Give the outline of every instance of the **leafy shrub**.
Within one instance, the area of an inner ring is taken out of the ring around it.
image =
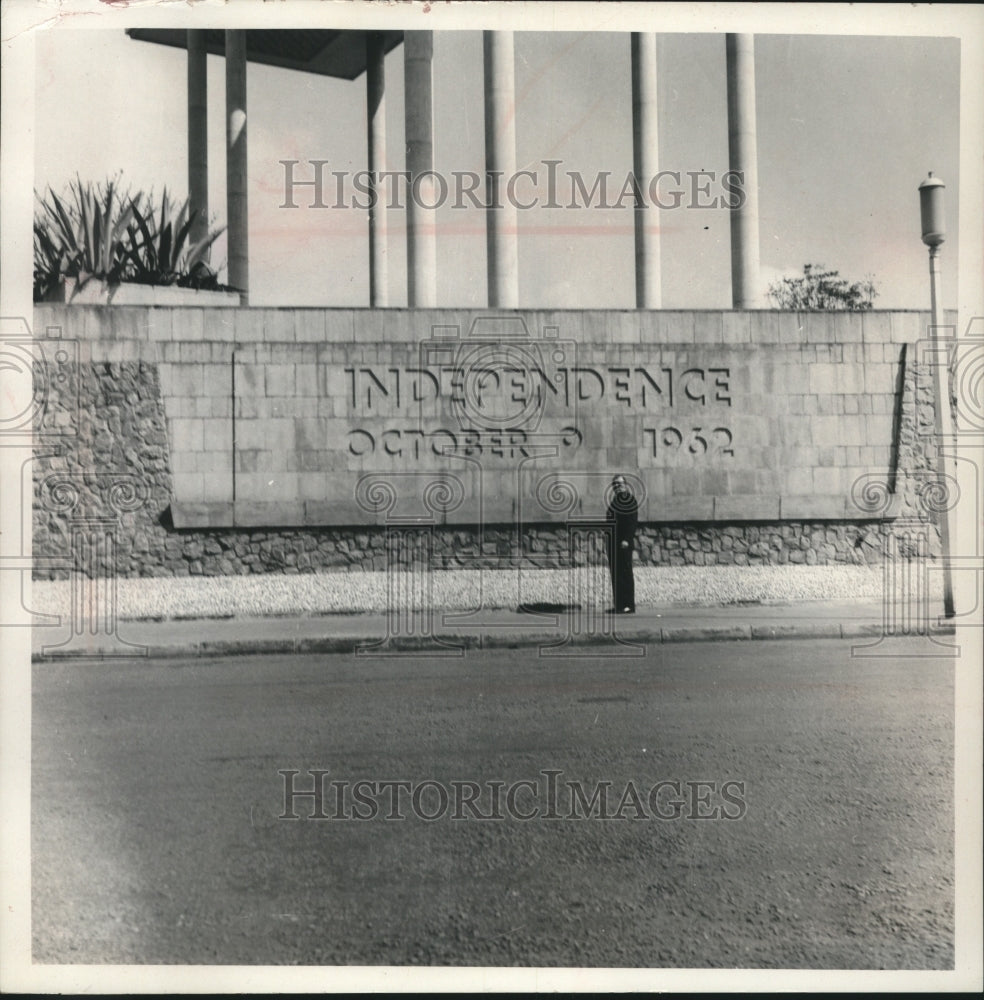
[[[177,284],[186,287],[216,287],[215,274],[208,266],[208,257],[211,246],[223,230],[215,230],[192,245],[189,236],[196,213],[189,213],[187,200],[178,207],[176,215],[164,189],[158,224],[153,226],[155,213],[149,204],[147,213],[134,208],[132,225],[127,228],[130,246],[127,257],[134,267],[134,276],[130,280],[146,284],[163,285]]]
[[[46,200],[39,199],[40,209],[36,211],[34,223],[34,296],[36,300],[67,277],[75,278],[82,284],[92,276],[111,283],[120,281],[127,266],[123,238],[133,213],[133,208],[121,209],[121,200],[112,181],[104,185],[84,185],[78,181],[69,187],[72,201],[64,203],[50,188]]]
[[[34,222],[34,300],[39,301],[67,278],[75,279],[80,288],[93,279],[110,284],[128,282],[153,285],[173,285],[196,288],[219,288],[216,272],[208,265],[211,246],[225,228],[214,230],[193,244],[189,237],[195,218],[186,199],[181,205],[172,204],[165,188],[158,211],[151,194],[121,194],[114,179],[104,184],[83,183],[78,177],[61,199],[49,188],[45,199],[38,196]]]
[[[869,277],[860,282],[851,283],[841,277],[837,270],[825,270],[823,264],[805,264],[802,275],[795,278],[783,278],[769,286],[768,297],[777,308],[783,310],[814,311],[846,310],[851,311],[867,311],[872,309],[874,300],[878,294],[874,282]]]

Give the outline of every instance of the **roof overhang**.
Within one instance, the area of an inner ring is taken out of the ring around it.
[[[353,81],[365,71],[367,65],[366,40],[370,34],[381,35],[387,54],[403,41],[403,31],[372,32],[353,30],[246,29],[247,61]],[[187,31],[182,29],[154,29],[132,28],[125,31],[131,39],[187,49]],[[220,29],[204,29],[205,47],[209,54],[225,56],[225,31]]]

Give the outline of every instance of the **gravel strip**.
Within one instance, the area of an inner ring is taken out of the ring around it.
[[[164,619],[383,612],[392,604],[421,594],[419,577],[415,589],[403,573],[390,581],[385,571],[292,575],[273,574],[241,577],[195,577],[120,579],[117,584],[118,617],[122,619]],[[740,603],[770,603],[827,600],[878,599],[884,591],[882,568],[850,566],[765,566],[757,567],[636,567],[636,602],[641,606],[715,606]],[[526,570],[442,571],[432,575],[429,605],[445,609],[514,608],[523,603],[543,602],[606,606],[611,599],[606,567],[593,567],[574,570]],[[34,581],[31,608],[39,613],[66,614],[70,609],[71,581]]]

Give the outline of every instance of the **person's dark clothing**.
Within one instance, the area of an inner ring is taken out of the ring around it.
[[[627,609],[635,611],[634,581],[632,565],[635,533],[638,521],[638,504],[632,493],[627,491],[622,493],[616,493],[607,511],[607,521],[613,522],[613,529],[608,540],[608,557],[612,582],[614,609],[618,612],[623,612]],[[628,542],[627,546],[623,547],[622,542]]]

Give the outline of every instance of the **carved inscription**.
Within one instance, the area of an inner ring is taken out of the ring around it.
[[[651,448],[653,457],[661,457],[665,454],[685,454],[697,457],[706,455],[734,457],[734,451],[732,446],[733,436],[727,427],[716,427],[712,428],[664,426],[660,428],[649,427],[643,428],[643,434]]]
[[[350,431],[348,437],[348,452],[357,457],[376,455],[420,459],[430,454],[437,456],[460,455],[469,458],[485,456],[508,459],[530,458],[536,456],[536,444],[543,441],[544,435],[531,436],[521,429],[486,431],[460,428],[456,430],[441,428],[425,431],[419,428],[393,428],[373,431],[358,427]],[[569,426],[561,429],[558,435],[552,437],[565,448],[576,450],[584,438],[577,428]]]
[[[731,407],[730,368],[699,367],[673,368],[574,366],[551,369],[500,364],[484,366],[386,367],[346,367],[348,404],[354,413],[373,416],[417,412],[422,404],[446,402],[455,406],[469,406],[481,410],[505,404],[512,408],[549,405],[569,409],[581,404],[608,401],[631,410],[665,409],[691,404],[702,406],[721,404]]]
[[[354,364],[344,368],[346,408],[353,417],[368,419],[348,432],[347,451],[352,457],[390,464],[454,456],[516,462],[542,454],[547,441],[574,449],[592,435],[593,414],[643,418],[655,413],[680,414],[662,424],[635,425],[632,435],[641,434],[643,447],[658,461],[734,458],[732,430],[699,419],[691,423],[681,414],[732,407],[730,367],[671,365],[542,365],[531,355],[529,364],[516,364],[511,353],[495,354],[493,362],[485,352],[467,364],[395,365]],[[406,425],[408,418],[416,417],[417,427]]]

